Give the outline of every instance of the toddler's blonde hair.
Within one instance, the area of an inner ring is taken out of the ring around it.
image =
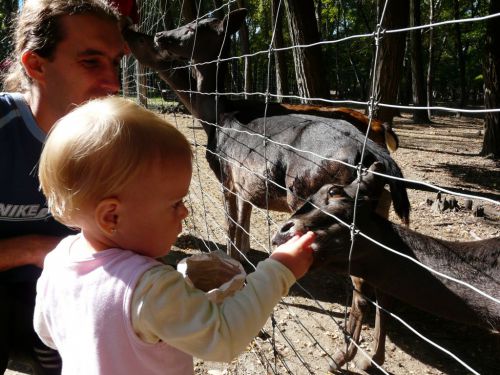
[[[168,163],[171,167],[173,161],[191,160],[192,154],[190,143],[180,131],[157,115],[129,100],[117,97],[92,100],[78,107],[59,120],[49,133],[40,158],[39,177],[41,188],[47,199],[49,209],[55,219],[69,226],[77,227],[81,208],[89,207],[102,199],[118,194],[130,179],[156,161]]]

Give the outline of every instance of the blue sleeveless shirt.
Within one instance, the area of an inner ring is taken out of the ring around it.
[[[0,93],[0,239],[30,234],[38,234],[64,236],[74,232],[54,220],[48,212],[46,200],[39,188],[37,167],[43,143],[46,135],[38,126],[29,107],[20,93]],[[0,282],[9,282],[32,281],[37,280],[41,270],[34,266],[24,266],[0,273]]]

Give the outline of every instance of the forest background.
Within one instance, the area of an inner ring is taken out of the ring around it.
[[[262,53],[230,62],[232,67],[228,83],[233,91],[249,93],[269,91],[274,101],[323,103],[321,99],[337,102],[366,103],[364,110],[370,105],[375,117],[388,122],[399,112],[397,105],[423,108],[412,112],[415,122],[422,123],[431,121],[433,112],[429,107],[458,108],[457,115],[461,115],[460,109],[499,109],[500,97],[500,17],[487,17],[500,14],[500,5],[498,1],[424,0],[392,1],[378,0],[241,0],[225,2],[218,0],[138,0],[141,16],[141,28],[147,27],[148,20],[161,20],[160,29],[171,29],[205,14],[221,17],[231,8],[245,7],[249,10],[246,23],[234,38],[232,56],[244,56],[257,51],[271,51],[273,56],[268,68],[268,54]],[[3,0],[0,4],[0,71],[5,71],[11,62],[10,54],[12,50],[10,27],[19,6],[18,0]],[[500,111],[485,113],[485,130],[481,155],[496,159],[500,158]],[[156,77],[152,77],[150,87],[161,90]],[[484,21],[470,22],[458,21],[484,17]],[[397,31],[406,27],[421,26],[409,31]],[[379,52],[375,53],[375,40],[379,40]],[[376,25],[383,12],[382,24]],[[267,80],[269,67],[273,73]],[[291,46],[306,46],[303,48],[287,48]],[[438,28],[429,26],[441,23]]]

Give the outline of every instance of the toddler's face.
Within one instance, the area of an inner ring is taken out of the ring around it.
[[[135,177],[118,197],[121,203],[116,235],[116,239],[121,248],[132,250],[140,254],[156,258],[167,254],[182,230],[182,222],[188,215],[188,211],[183,201],[188,192],[190,183],[192,170],[190,160],[176,160],[166,164],[156,163],[145,169]]]

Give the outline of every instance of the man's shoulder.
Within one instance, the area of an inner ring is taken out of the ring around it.
[[[9,93],[0,93],[0,134],[9,134],[14,131],[14,127],[19,128],[19,125],[23,125],[24,123],[22,116],[13,95]]]
[[[18,119],[21,120],[20,107],[24,104],[19,101],[23,100],[21,94],[2,92],[0,92],[0,128],[4,126],[9,123]]]
[[[0,108],[5,109],[15,109],[17,108],[13,94],[11,93],[4,92],[0,92]],[[6,112],[3,111],[2,110],[1,114],[2,118],[5,113]]]
[[[28,138],[35,138],[39,143],[43,143],[45,138],[45,134],[38,126],[29,106],[24,97],[21,93],[12,93],[0,92],[0,133],[5,134],[10,134],[13,132],[17,137]]]

